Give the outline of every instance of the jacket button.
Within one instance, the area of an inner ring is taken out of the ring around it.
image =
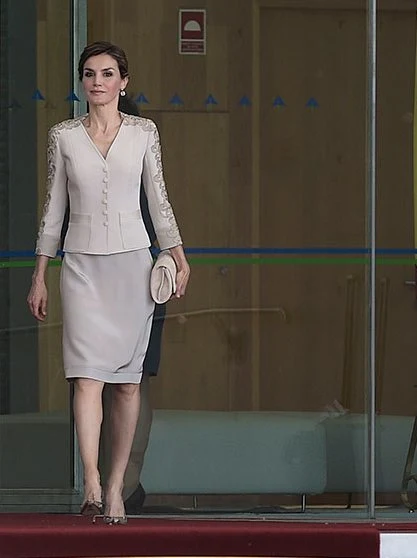
[[[108,178],[106,175],[103,179],[103,182],[106,183],[108,182]]]
[[[107,194],[108,193],[108,189],[106,188],[105,187],[102,191],[102,193]]]
[[[103,221],[103,226],[108,227],[108,223],[106,220],[104,223]]]

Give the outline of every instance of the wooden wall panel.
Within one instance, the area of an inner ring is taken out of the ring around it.
[[[364,12],[324,9],[313,11],[300,3],[299,10],[269,9],[262,12],[262,96],[261,100],[262,144],[261,186],[262,242],[263,246],[317,247],[359,247],[367,245],[366,147],[366,21]],[[345,266],[333,264],[263,268],[262,279],[264,305],[279,300],[288,313],[289,326],[280,333],[271,326],[270,316],[261,325],[262,363],[262,405],[271,408],[316,410],[323,409],[335,399],[352,410],[363,411],[365,403],[366,377],[366,328],[365,313],[368,302],[365,266]],[[398,11],[381,11],[378,16],[378,155],[377,241],[380,248],[411,248],[413,244],[412,122],[416,28],[415,15],[398,6]],[[404,281],[412,279],[412,266],[390,265],[378,266],[377,297],[377,411],[394,414],[414,413],[414,379],[416,315],[411,293]],[[278,93],[288,105],[273,112],[268,103]],[[320,104],[316,109],[306,109],[306,101],[314,96]],[[402,65],[395,63],[401,57]]]
[[[214,308],[223,308],[229,305],[231,285],[228,277],[221,274],[217,266],[198,265],[193,268],[193,276],[187,296],[181,301],[168,303],[161,371],[155,403],[164,408],[187,408],[228,409],[228,348],[226,340],[227,324],[225,328],[222,322],[224,317],[212,312]],[[222,246],[227,242],[229,214],[229,162],[228,158],[229,128],[228,114],[149,113],[159,124],[164,143],[176,147],[164,151],[164,163],[166,175],[170,177],[168,185],[179,222],[183,223],[182,233],[190,246]],[[178,319],[169,316],[183,314]]]
[[[37,145],[38,155],[38,212],[40,221],[45,200],[47,168],[46,163],[47,131],[54,124],[70,117],[70,104],[65,100],[71,91],[70,74],[70,16],[68,3],[51,0],[38,0],[37,42],[38,46],[37,59],[38,88],[45,97],[45,101],[38,101],[37,121],[38,139]],[[48,289],[48,321],[39,327],[39,381],[40,385],[39,400],[41,411],[51,411],[67,409],[69,400],[67,383],[64,379],[61,344],[61,314],[59,290],[59,268],[50,268],[47,275]]]
[[[187,247],[210,247],[251,246],[251,191],[252,171],[251,148],[251,109],[238,104],[243,95],[251,96],[251,35],[252,2],[211,0],[201,2],[198,7],[207,9],[207,56],[182,56],[178,54],[178,2],[170,0],[106,2],[106,10],[115,14],[111,28],[103,13],[103,1],[89,0],[89,41],[104,39],[122,45],[129,58],[131,79],[128,89],[132,97],[143,91],[150,103],[140,106],[142,113],[153,118],[160,126],[167,184]],[[240,268],[219,263],[214,265],[196,265],[193,270],[189,293],[184,302],[169,304],[169,313],[198,312],[181,325],[174,319],[166,319],[161,375],[155,385],[155,405],[164,407],[234,409],[251,407],[251,276]],[[175,93],[184,100],[183,106],[175,107],[169,101]],[[205,101],[211,93],[219,104],[206,106]],[[180,8],[195,8],[193,1],[185,0]],[[204,313],[223,308],[229,312]]]
[[[291,9],[336,10],[359,10],[366,11],[368,8],[368,0],[254,0],[258,5],[264,8],[280,8]],[[415,12],[417,9],[417,0],[378,0],[377,7],[379,13],[386,10],[405,11]]]
[[[261,10],[261,242],[262,246],[299,248],[318,247],[360,247],[366,245],[365,123],[366,79],[366,18],[361,12],[292,10],[278,9]],[[364,267],[295,262],[291,264],[264,266],[261,272],[262,305],[281,304],[287,312],[288,323],[279,329],[268,315],[261,323],[262,369],[262,406],[271,409],[321,410],[335,399],[341,400],[345,328],[354,326],[351,322],[345,323],[344,317],[349,275],[358,276],[363,286]],[[354,364],[348,372],[352,383],[359,385],[356,400],[348,403],[358,409],[363,409],[363,341],[355,346]],[[287,106],[273,108],[273,99],[280,95]],[[311,97],[317,100],[318,108],[310,108],[305,105]],[[357,324],[358,314],[354,324],[364,332],[364,322]]]
[[[416,32],[416,17],[412,12],[385,12],[379,14],[378,29],[379,42],[378,53],[378,111],[377,115],[378,153],[378,174],[377,237],[379,246],[391,249],[410,249],[414,248],[413,181],[413,141],[414,77]],[[413,414],[416,408],[415,369],[417,358],[417,346],[416,342],[417,320],[414,289],[406,286],[405,281],[414,280],[414,267],[412,262],[408,265],[380,265],[377,270],[378,302],[378,344],[377,348],[378,376],[377,404],[379,412],[389,414]],[[401,57],[401,64],[396,63]]]
[[[89,40],[106,39],[122,45],[129,55],[131,73],[130,92],[134,96],[143,91],[150,102],[139,108],[160,123],[166,164],[166,177],[188,247],[203,241],[205,246],[358,247],[366,245],[366,3],[362,0],[203,0],[198,6],[207,9],[208,39],[206,56],[179,56],[177,42],[178,8],[195,8],[194,1],[158,0],[89,0]],[[195,266],[188,298],[177,306],[183,311],[199,311],[209,298],[211,308],[221,303],[242,313],[191,319],[181,326],[167,319],[161,376],[155,383],[156,405],[165,407],[316,410],[337,399],[354,410],[363,410],[365,385],[366,269],[361,264],[325,265],[317,264],[287,266],[223,265]],[[407,244],[412,239],[411,188],[411,108],[407,108],[413,91],[414,29],[415,0],[385,0],[379,4],[380,40],[379,62],[381,70],[380,113],[382,194],[379,210],[379,242]],[[400,354],[411,340],[387,320],[386,367],[393,371]],[[415,330],[412,313],[405,310],[407,293],[390,297],[389,310],[400,295],[402,308],[395,315],[411,332]],[[388,404],[393,377],[385,382],[385,408],[399,413],[398,404]],[[391,267],[389,279],[402,287],[404,273]],[[214,198],[206,195],[209,177],[220,182]],[[257,311],[283,306],[287,314],[286,323],[280,315]],[[185,100],[183,105],[175,108],[168,102],[175,92]],[[272,108],[272,100],[280,94],[286,103],[283,109]],[[241,107],[238,101],[244,94],[252,99],[252,107]],[[211,92],[219,103],[208,108],[203,102]],[[406,186],[400,195],[390,186],[399,179]],[[318,99],[318,109],[305,107],[310,96]],[[182,389],[192,386],[184,404]],[[207,380],[211,369],[216,369],[214,378]],[[183,378],[177,391],[174,379]],[[389,210],[398,201],[398,212]],[[394,106],[401,106],[401,114],[395,112]],[[396,155],[390,163],[390,149]],[[206,156],[198,149],[205,145]],[[406,63],[395,66],[398,58]],[[381,281],[388,277],[384,268]]]

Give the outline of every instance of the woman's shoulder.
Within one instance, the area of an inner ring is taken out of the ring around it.
[[[120,113],[122,114],[124,124],[130,126],[137,126],[146,131],[153,131],[156,129],[156,125],[154,121],[150,119],[139,116],[133,115],[129,115],[124,113]]]
[[[61,131],[67,130],[71,130],[80,126],[85,116],[81,116],[71,119],[67,119],[63,121],[57,123],[50,127],[49,132],[50,135],[59,135]]]

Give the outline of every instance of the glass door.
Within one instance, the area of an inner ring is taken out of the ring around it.
[[[408,510],[416,508],[415,486],[417,430],[415,424],[417,391],[416,386],[417,336],[416,239],[417,222],[416,137],[416,20],[415,7],[400,1],[379,7],[377,21],[377,51],[378,61],[377,84],[377,194],[376,219],[377,241],[376,302],[376,452],[376,510],[381,517],[394,516],[411,517]]]
[[[47,276],[49,296],[48,320],[41,324],[36,323],[29,312],[26,301],[34,265],[33,251],[46,188],[46,152],[47,130],[52,124],[78,113],[78,92],[74,88],[73,58],[82,42],[86,16],[84,3],[65,0],[1,0],[1,150],[0,262],[0,511],[34,510],[67,511],[79,500],[77,468],[74,464],[74,440],[70,408],[70,393],[62,371],[61,346],[61,315],[58,295],[60,258],[51,262]]]

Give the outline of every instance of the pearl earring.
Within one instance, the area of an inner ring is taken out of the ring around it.
[[[122,96],[125,96],[126,94],[125,90],[123,88],[120,92],[121,97]]]

